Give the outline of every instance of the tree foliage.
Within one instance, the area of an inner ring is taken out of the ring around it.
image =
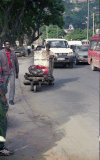
[[[56,37],[61,38],[66,34],[63,29],[60,28],[55,25],[51,25],[49,26],[48,27],[48,38],[58,38]],[[42,30],[42,39],[46,39],[47,37],[47,33],[46,26],[43,26],[41,32]]]
[[[39,28],[44,25],[51,25],[49,24],[58,25],[61,29],[64,24],[63,15],[64,10],[64,6],[62,2],[62,0],[22,0],[24,1],[18,0],[1,0],[0,5],[0,15],[3,15],[1,16],[0,17],[0,38],[2,39],[9,38],[13,44],[17,38],[19,41],[23,40],[25,33],[30,41],[28,43],[30,44],[39,37],[42,33],[39,32]],[[38,34],[37,38],[36,36],[36,31]]]
[[[64,37],[65,38],[69,40],[71,39],[74,40],[78,40],[87,39],[87,30],[85,29],[83,30],[79,28],[80,29],[75,29],[72,33]],[[93,28],[89,29],[89,40],[90,40],[93,34]]]

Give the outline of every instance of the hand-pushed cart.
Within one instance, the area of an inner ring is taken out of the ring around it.
[[[44,57],[42,57],[41,53],[37,55],[34,55],[34,65],[32,66],[38,66],[38,67],[42,65],[43,66],[46,68],[48,68],[48,73],[46,74],[42,74],[38,75],[40,74],[35,74],[35,71],[33,75],[32,72],[26,73],[25,72],[24,78],[29,81],[30,81],[31,87],[31,91],[32,91],[36,92],[41,90],[41,85],[54,85],[54,76],[52,75],[53,71],[53,59],[52,55],[49,59],[47,59]],[[30,65],[29,69],[31,67]],[[24,84],[25,86],[25,81]],[[44,68],[43,70],[45,70]]]
[[[41,91],[41,85],[54,85],[54,77],[51,75],[45,75],[41,77],[35,77],[31,74],[27,73],[25,73],[24,77],[25,79],[30,81],[31,85],[31,91],[38,92],[36,91]]]

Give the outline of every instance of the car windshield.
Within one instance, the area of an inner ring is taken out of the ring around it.
[[[52,49],[53,48],[68,48],[68,44],[67,41],[61,41],[57,40],[53,40],[51,41],[47,41],[47,43],[49,43]]]
[[[88,46],[77,46],[77,50],[80,51],[88,51]]]

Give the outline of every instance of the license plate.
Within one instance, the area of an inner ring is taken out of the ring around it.
[[[80,60],[85,60],[82,58],[80,58]]]
[[[59,58],[56,60],[65,60],[65,58]]]

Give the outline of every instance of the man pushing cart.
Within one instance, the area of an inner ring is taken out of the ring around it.
[[[50,45],[48,42],[46,45],[46,50],[43,50],[39,52],[34,54],[34,65],[33,65],[29,67],[29,72],[31,73],[25,73],[24,77],[25,79],[30,81],[31,83],[31,88],[32,92],[34,89],[35,93],[37,90],[41,90],[41,86],[42,84],[45,85],[45,84],[47,85],[51,85],[55,84],[53,83],[54,81],[53,73],[54,59],[55,55],[56,57],[55,52],[54,54],[51,50],[50,52]]]

